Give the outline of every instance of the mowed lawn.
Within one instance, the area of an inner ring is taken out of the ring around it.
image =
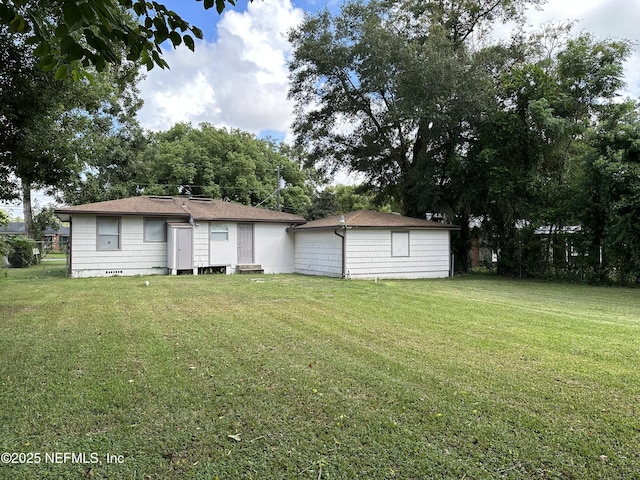
[[[0,270],[0,452],[14,452],[0,467],[1,479],[252,479],[532,479],[628,479],[640,476],[640,290],[520,281],[481,276],[419,281],[356,281],[298,276],[199,276],[80,279],[63,279],[61,264],[47,263],[26,271]]]

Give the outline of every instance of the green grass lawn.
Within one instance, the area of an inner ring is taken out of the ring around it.
[[[636,479],[640,468],[640,290],[515,281],[483,276],[441,280],[367,282],[297,276],[202,276],[63,279],[64,259],[24,270],[0,270],[0,452],[16,452],[16,461],[41,458],[38,464],[0,464],[0,478],[23,479],[179,479],[383,479],[449,478],[454,479]],[[85,462],[49,456],[55,453],[85,453]]]

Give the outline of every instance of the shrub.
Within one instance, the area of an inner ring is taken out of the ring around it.
[[[9,264],[14,268],[24,268],[36,263],[36,258],[33,253],[33,249],[37,247],[36,242],[26,237],[17,237],[9,240],[10,250],[9,248],[8,258]]]

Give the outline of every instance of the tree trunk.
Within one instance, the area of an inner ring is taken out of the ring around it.
[[[36,238],[37,234],[34,222],[32,205],[31,192],[31,183],[22,180],[22,194],[23,212],[25,227],[25,231],[28,237],[34,239],[39,240]]]
[[[471,230],[469,224],[469,215],[464,214],[454,216],[454,221],[461,229],[453,235],[452,248],[453,253],[455,256],[455,266],[456,272],[463,273],[468,273],[471,269],[471,261],[470,257],[471,245]]]

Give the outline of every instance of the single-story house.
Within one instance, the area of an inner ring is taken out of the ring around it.
[[[56,229],[47,226],[43,235],[41,247],[55,251],[59,251],[68,245],[69,239],[69,227],[63,226]],[[24,222],[10,222],[5,226],[0,226],[0,235],[9,236],[26,236],[26,228]]]
[[[433,278],[449,276],[451,271],[450,232],[459,228],[449,224],[387,213],[360,210],[297,225],[291,228],[295,235],[295,271],[302,274],[332,276],[350,278]]]
[[[306,221],[300,216],[211,199],[162,196],[141,196],[56,209],[55,213],[62,220],[70,223],[71,239],[69,274],[74,277],[151,274],[206,273],[212,272],[229,273],[241,272],[294,273],[294,234],[287,229]]]
[[[264,272],[269,273],[295,273],[353,278],[417,278],[446,277],[450,275],[450,232],[458,227],[438,222],[364,210],[306,223],[300,216],[213,199],[161,196],[142,196],[57,209],[55,215],[71,224],[71,246],[69,250],[69,274],[74,277],[151,274]]]

